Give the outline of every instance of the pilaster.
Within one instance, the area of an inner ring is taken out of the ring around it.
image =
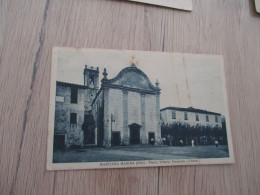
[[[109,89],[104,89],[104,145],[110,147],[111,145],[111,139],[110,124],[109,126],[110,122],[109,107]]]
[[[124,127],[123,132],[123,145],[129,145],[129,138],[128,123],[128,92],[127,90],[123,90],[123,129]]]
[[[155,136],[156,136],[156,138],[160,137],[161,139],[161,126],[160,122],[161,124],[160,119],[160,94],[156,94],[156,109],[157,123],[157,132]]]
[[[145,122],[145,94],[141,94],[141,143],[144,144],[148,144],[148,132],[146,131]]]

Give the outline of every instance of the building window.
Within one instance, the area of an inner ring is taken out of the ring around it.
[[[216,115],[215,117],[215,121],[217,124],[218,120],[218,117]]]
[[[210,116],[206,115],[206,122],[209,122],[209,117]]]
[[[176,111],[172,111],[172,119],[176,119]]]
[[[188,114],[186,113],[184,113],[184,119],[187,120],[188,120]]]
[[[71,88],[71,103],[73,103],[77,104],[78,96],[78,89],[76,88]]]
[[[199,121],[199,116],[200,115],[196,114],[196,121]]]
[[[77,124],[77,113],[70,113],[70,124]]]

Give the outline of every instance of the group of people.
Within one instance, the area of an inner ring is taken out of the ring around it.
[[[217,149],[219,145],[219,142],[216,140],[215,141],[215,145]],[[195,145],[195,141],[193,140],[191,140],[191,144],[193,148]],[[181,148],[183,145],[183,141],[184,140],[180,139],[180,144]]]
[[[157,144],[158,146],[162,146],[165,145],[166,140],[167,139],[163,138],[158,137],[157,140]],[[180,138],[179,145],[180,146],[182,147],[184,144],[183,140],[181,139]],[[194,147],[195,146],[195,142],[192,138],[191,142],[191,146]],[[215,145],[217,149],[219,145],[219,142],[216,140],[215,141]],[[154,140],[152,137],[151,142],[154,142]]]

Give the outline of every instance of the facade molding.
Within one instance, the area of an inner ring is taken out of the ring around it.
[[[110,85],[114,82],[120,79],[120,78],[124,77],[125,74],[129,72],[135,72],[140,75],[143,76],[143,77],[148,85],[150,89],[151,90],[146,90],[149,91],[153,91],[158,93],[160,90],[160,89],[154,86],[149,79],[145,73],[139,69],[133,66],[131,67],[129,67],[125,68],[118,73],[117,76],[111,79],[102,79],[102,85]]]
[[[136,92],[143,94],[151,94],[155,95],[160,94],[160,91],[156,90],[158,91],[153,91],[142,89],[128,87],[124,86],[110,84],[104,83],[102,85],[103,88],[109,88],[120,89],[124,91],[124,90]]]

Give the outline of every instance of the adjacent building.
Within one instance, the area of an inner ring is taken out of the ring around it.
[[[81,85],[63,82],[57,81],[56,84],[55,122],[54,127],[54,149],[62,149],[71,147],[76,146],[82,146],[86,144],[96,144],[97,142],[95,128],[95,122],[93,117],[91,113],[92,108],[91,105],[99,89],[98,87],[99,77],[99,72],[98,68],[90,67],[85,66],[84,73],[84,85]]]
[[[161,117],[162,127],[161,125],[162,136],[165,140],[166,144],[171,146],[186,145],[209,145],[214,144],[216,140],[221,144],[227,144],[227,140],[226,129],[224,121],[224,115],[223,118],[223,124],[222,122],[222,118],[221,114],[205,110],[198,109],[191,107],[186,108],[174,107],[167,107],[162,109],[161,110]]]
[[[161,114],[161,122],[165,124],[169,124],[177,122],[185,123],[190,125],[191,126],[196,126],[196,125],[212,127],[217,127],[221,128],[222,127],[221,114],[219,113],[211,112],[206,110],[196,109],[192,107],[185,108],[175,107],[167,107],[160,110]]]

